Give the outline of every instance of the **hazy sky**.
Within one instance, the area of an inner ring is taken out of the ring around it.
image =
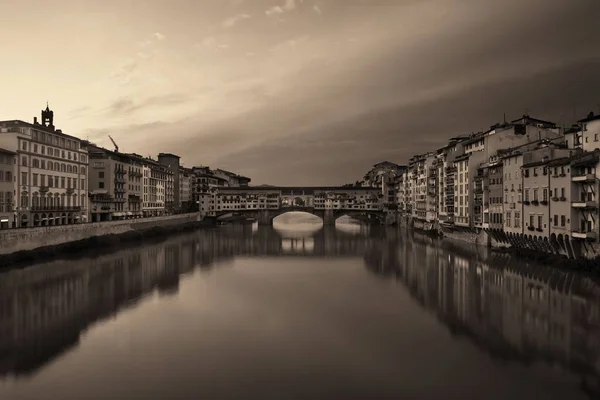
[[[292,184],[341,184],[358,179],[377,161],[405,162],[413,154],[443,145],[449,136],[480,130],[502,120],[504,111],[512,120],[527,111],[536,117],[570,123],[593,110],[600,113],[600,0],[224,0],[3,0],[0,5],[2,62],[0,119],[33,119],[48,100],[55,113],[55,123],[62,131],[111,147],[107,134],[113,135],[121,150],[156,156],[160,151],[178,153],[186,166],[202,164],[229,169],[253,178],[253,183]]]

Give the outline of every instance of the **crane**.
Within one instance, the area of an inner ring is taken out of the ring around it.
[[[115,152],[119,152],[119,148],[114,139],[109,135],[108,136],[112,142],[114,146],[115,150]]]

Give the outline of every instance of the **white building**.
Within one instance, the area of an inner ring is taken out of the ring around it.
[[[16,227],[59,225],[87,222],[89,209],[87,176],[88,161],[87,150],[79,138],[65,134],[54,126],[54,113],[47,107],[41,112],[42,122],[38,124],[37,117],[32,124],[19,120],[0,121],[0,147],[17,153],[17,163],[15,167],[13,215]]]

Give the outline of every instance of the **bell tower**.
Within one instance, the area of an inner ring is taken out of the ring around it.
[[[53,124],[53,119],[54,113],[49,108],[48,102],[47,105],[46,109],[41,111],[41,121],[42,125],[50,129],[50,130],[54,130],[55,128]]]

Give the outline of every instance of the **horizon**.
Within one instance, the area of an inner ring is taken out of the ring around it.
[[[109,133],[125,152],[156,155],[162,152],[178,154],[184,166],[201,165],[224,169],[251,178],[253,185],[296,186],[334,186],[359,180],[373,165],[384,160],[405,165],[411,156],[443,147],[451,137],[477,132],[505,119],[512,120],[526,114],[567,127],[591,112],[600,113],[599,89],[600,52],[589,46],[600,33],[593,17],[600,6],[595,0],[507,0],[500,6],[473,0],[349,0],[220,0],[196,2],[153,0],[140,4],[137,0],[102,2],[61,0],[48,4],[25,0],[3,6],[7,14],[27,16],[30,26],[24,31],[18,17],[6,20],[0,28],[5,37],[15,38],[3,46],[13,59],[0,82],[12,99],[0,111],[0,120],[18,119],[31,123],[48,102],[55,113],[55,125],[65,133],[110,149]]]

